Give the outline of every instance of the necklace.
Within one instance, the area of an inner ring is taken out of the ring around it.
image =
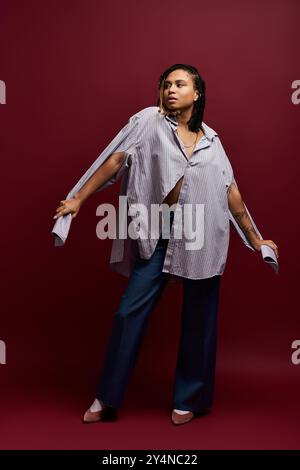
[[[182,145],[186,148],[188,148],[194,146],[197,140],[198,135],[199,131],[198,131],[196,135],[196,137],[195,142],[191,145]],[[182,140],[179,134],[177,128],[176,131],[175,131],[180,138]]]

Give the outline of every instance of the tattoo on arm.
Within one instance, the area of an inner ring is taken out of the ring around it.
[[[242,218],[246,216],[247,218],[247,214],[245,210],[241,210],[243,211],[235,212],[234,211],[233,215],[238,222],[240,223],[242,219]]]
[[[240,227],[245,234],[246,235],[251,235],[251,233],[257,234],[256,233],[253,227],[246,211],[244,210],[242,211],[233,213],[234,218],[236,219]],[[249,223],[250,221],[250,225],[244,225],[248,222]]]

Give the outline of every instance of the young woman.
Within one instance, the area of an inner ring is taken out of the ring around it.
[[[175,374],[171,420],[175,424],[183,424],[211,410],[213,399],[216,353],[216,331],[220,282],[226,263],[231,221],[244,243],[253,251],[260,251],[262,245],[269,245],[278,257],[278,246],[271,240],[263,240],[240,194],[231,165],[217,132],[203,122],[205,103],[205,83],[195,67],[184,64],[175,64],[161,74],[159,82],[159,98],[156,106],[147,107],[135,114],[82,177],[56,210],[54,231],[56,245],[63,245],[68,235],[71,219],[76,217],[84,201],[92,194],[105,188],[123,175],[120,194],[125,196],[132,215],[135,208],[142,205],[145,210],[140,213],[138,219],[131,217],[130,223],[138,231],[138,226],[146,237],[114,238],[110,263],[113,269],[130,278],[116,313],[93,403],[84,415],[83,422],[90,423],[106,419],[122,405],[128,383],[139,354],[149,318],[169,280],[182,283],[183,292],[181,333]],[[165,209],[158,231],[149,231],[149,217],[153,206],[172,209],[168,213]],[[191,242],[191,232],[196,238],[196,243]],[[196,230],[191,229],[196,219]]]

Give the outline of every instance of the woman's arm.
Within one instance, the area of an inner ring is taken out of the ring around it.
[[[125,152],[116,152],[111,155],[86,182],[79,191],[75,194],[73,198],[65,200],[60,201],[60,205],[56,210],[56,215],[53,217],[56,219],[60,217],[69,213],[72,213],[72,218],[76,217],[82,204],[87,198],[108,181],[118,172],[122,165],[125,156]]]
[[[92,175],[82,187],[73,197],[79,199],[83,203],[87,198],[108,181],[118,172],[122,165],[125,156],[125,152],[118,152],[112,154],[105,162],[104,164],[100,166],[96,172]]]
[[[248,215],[244,205],[240,191],[233,182],[229,187],[227,194],[228,194],[228,206],[233,216],[237,222],[239,226],[245,235],[249,242],[255,250],[260,251],[261,245],[267,245],[271,247],[275,252],[277,258],[279,258],[277,245],[271,240],[261,240],[258,236]]]

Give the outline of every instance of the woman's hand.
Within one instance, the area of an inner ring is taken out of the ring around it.
[[[261,249],[261,245],[267,245],[274,250],[274,251],[278,260],[279,256],[279,254],[277,245],[271,240],[257,240],[254,242],[252,242],[252,245],[255,250],[260,251]]]
[[[57,214],[52,218],[56,219],[69,213],[72,213],[72,218],[76,217],[79,211],[82,204],[81,200],[75,196],[75,197],[66,200],[62,200],[61,199],[59,207],[55,210]]]

